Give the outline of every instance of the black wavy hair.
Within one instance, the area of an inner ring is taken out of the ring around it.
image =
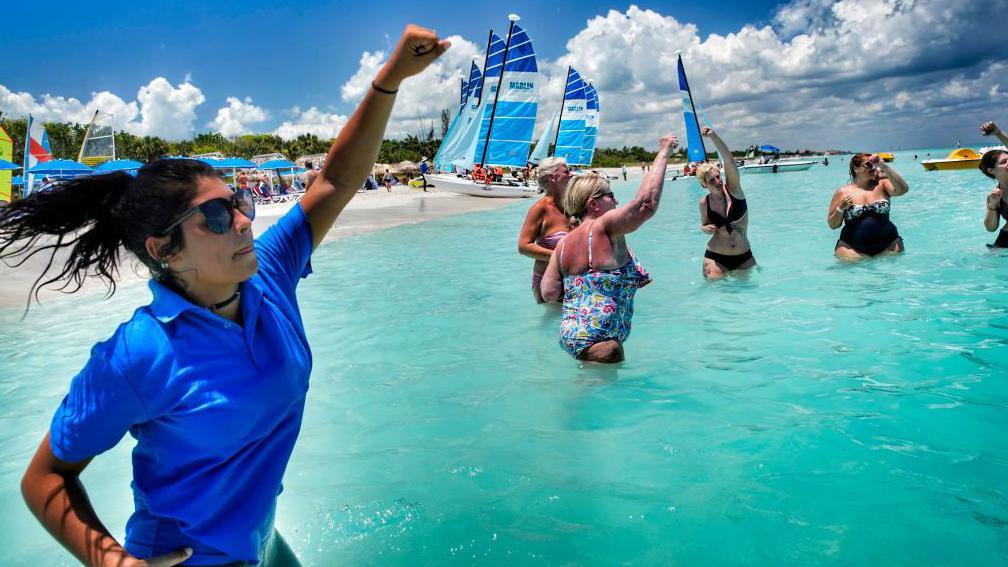
[[[0,209],[0,257],[10,267],[18,267],[37,254],[50,253],[46,267],[34,282],[28,296],[29,306],[33,295],[37,302],[40,288],[64,281],[57,289],[66,293],[78,292],[87,277],[92,275],[106,281],[108,297],[115,293],[121,246],[132,253],[151,271],[152,277],[176,287],[181,285],[159,259],[152,257],[146,248],[146,238],[163,234],[163,229],[190,207],[196,194],[198,177],[217,175],[213,168],[204,162],[188,159],[160,159],[142,167],[134,177],[124,172],[85,176],[58,183]],[[170,256],[184,247],[181,227],[175,227],[167,236],[167,241],[157,253],[161,257]],[[60,250],[70,250],[58,275],[46,278]]]
[[[1008,153],[1004,150],[998,149],[993,149],[984,153],[979,162],[978,167],[983,174],[988,177],[994,179],[994,175],[986,171],[994,167],[1001,154]]]

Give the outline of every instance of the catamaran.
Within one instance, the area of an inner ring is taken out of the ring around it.
[[[509,15],[510,26],[505,40],[490,31],[483,71],[477,92],[470,92],[469,99],[448,131],[435,158],[435,165],[438,169],[452,171],[457,169],[470,170],[477,164],[487,167],[525,167],[528,160],[537,109],[538,71],[533,45],[526,32],[517,23],[519,16]],[[450,174],[427,175],[429,183],[441,190],[483,197],[519,198],[532,196],[538,193],[538,187],[517,182],[493,182],[485,179],[475,180]]]
[[[549,149],[552,143],[553,156],[565,158],[569,166],[591,166],[596,145],[599,119],[599,100],[597,91],[590,83],[586,83],[576,69],[568,67],[563,98],[560,105],[541,135],[529,159],[530,163],[537,164],[549,155]]]
[[[707,162],[707,152],[701,134],[696,110],[682,60],[681,53],[677,51],[678,60],[677,65],[678,79],[682,101],[682,105],[687,143],[687,163]],[[671,180],[696,179],[695,175],[677,175]]]

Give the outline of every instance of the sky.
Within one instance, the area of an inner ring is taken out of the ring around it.
[[[178,140],[199,132],[218,131],[228,136],[271,132],[288,139],[307,132],[328,138],[338,134],[407,23],[421,24],[452,40],[454,46],[426,72],[403,83],[386,136],[416,134],[457,102],[459,79],[474,58],[481,65],[488,29],[506,33],[508,13],[518,14],[535,47],[541,75],[538,133],[559,103],[567,65],[572,65],[598,88],[601,108],[599,146],[656,145],[663,132],[684,133],[674,54],[681,49],[695,100],[701,103],[714,126],[734,149],[765,142],[787,148],[839,148],[876,151],[990,143],[977,132],[980,122],[993,119],[1008,128],[1008,0],[963,3],[955,0],[826,0],[614,3],[589,0],[482,2],[324,1],[284,2],[253,0],[212,2],[183,0],[166,4],[138,2],[46,2],[44,11],[24,1],[5,7],[5,35],[0,38],[0,111],[12,117],[31,114],[44,120],[87,122],[97,108],[114,114],[117,129]]]

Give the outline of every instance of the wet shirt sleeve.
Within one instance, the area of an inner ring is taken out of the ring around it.
[[[312,272],[310,262],[312,247],[312,234],[310,224],[300,204],[297,204],[255,241],[255,246],[261,274],[268,280],[285,286],[292,292],[301,278],[305,278]]]
[[[130,428],[149,419],[147,412],[137,393],[124,375],[115,365],[100,343],[92,350],[90,359],[85,367],[72,381],[68,392],[53,417],[50,428],[50,442],[52,450],[56,457],[67,462],[77,462],[97,455],[114,447]]]

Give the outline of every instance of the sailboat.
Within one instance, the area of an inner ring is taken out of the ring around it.
[[[681,52],[677,52],[678,60],[677,64],[678,78],[681,96],[687,143],[687,163],[707,162],[707,151],[701,135],[696,109],[682,61]],[[672,180],[695,179],[695,175],[678,175]]]
[[[553,145],[553,155],[567,159],[568,165],[574,166],[579,165],[590,166],[593,159],[597,138],[598,114],[598,93],[590,83],[586,83],[578,71],[572,67],[568,67],[563,98],[560,105],[543,131],[529,160],[532,163],[536,164],[549,155],[548,148]]]
[[[112,123],[113,115],[97,109],[85,133],[78,156],[77,161],[93,167],[105,162],[115,160],[116,156],[114,133]]]
[[[528,160],[537,108],[538,72],[533,46],[526,32],[517,23],[519,16],[511,15],[508,33],[504,41],[491,31],[482,76],[482,88],[474,108],[470,100],[470,116],[457,122],[458,126],[442,144],[438,158],[440,169],[450,169],[441,166],[447,164],[451,169],[472,169],[475,164],[486,166],[526,167]],[[539,189],[516,183],[479,181],[448,174],[428,175],[428,182],[441,190],[483,197],[519,198],[536,195]]]

